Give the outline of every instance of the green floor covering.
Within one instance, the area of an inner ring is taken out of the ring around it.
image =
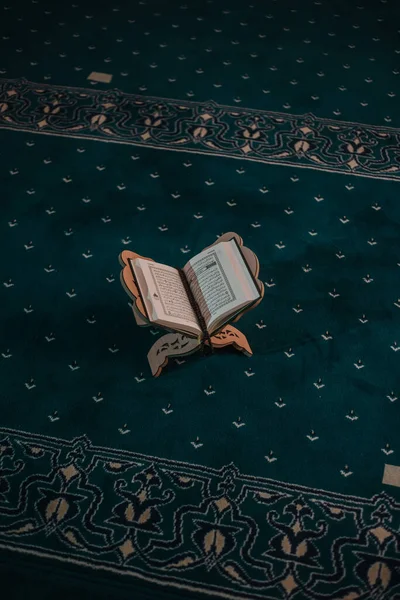
[[[8,597],[62,598],[186,600],[190,598],[376,600],[400,599],[399,325],[400,203],[399,33],[399,9],[395,2],[279,2],[255,0],[249,5],[230,0],[152,2],[54,4],[39,2],[16,1],[2,8],[0,51],[0,585]],[[178,267],[226,231],[236,231],[259,256],[265,299],[239,322],[255,353],[251,359],[230,351],[172,362],[159,379],[152,379],[145,355],[160,331],[136,328],[119,276],[118,254],[126,248]],[[112,84],[92,84],[85,79],[92,70],[113,74]],[[382,483],[384,472],[392,474],[392,486]]]

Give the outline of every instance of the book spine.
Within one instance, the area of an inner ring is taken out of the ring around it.
[[[182,269],[178,269],[179,273],[190,303],[195,313],[199,323],[202,333],[201,340],[203,349],[208,347],[212,353],[213,350],[210,334],[208,332],[205,320],[198,306],[191,289],[187,280],[184,272]]]

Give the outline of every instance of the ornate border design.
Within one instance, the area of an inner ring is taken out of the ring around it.
[[[369,499],[343,495],[242,474],[233,464],[218,469],[161,459],[130,452],[93,446],[85,436],[69,441],[7,429],[0,429],[0,548],[58,560],[144,580],[162,585],[234,599],[271,599],[299,596],[317,600],[332,598],[363,599],[393,597],[400,591],[400,505],[384,492]]]
[[[214,101],[200,103],[154,97],[126,94],[115,88],[103,91],[35,83],[24,80],[0,79],[0,128],[36,133],[88,139],[168,150],[205,154],[294,167],[309,168],[331,172],[382,179],[400,180],[400,129],[318,118],[312,114],[298,115],[217,105]]]

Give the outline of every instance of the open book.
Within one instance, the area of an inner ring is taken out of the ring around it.
[[[159,326],[191,336],[200,338],[206,335],[212,335],[245,309],[260,300],[261,292],[236,240],[233,238],[228,241],[222,241],[211,246],[192,258],[182,270],[141,258],[129,259],[135,281],[139,290],[149,322]]]

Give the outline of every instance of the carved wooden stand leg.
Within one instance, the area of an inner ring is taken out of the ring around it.
[[[252,351],[245,335],[236,328],[230,325],[228,325],[223,329],[211,338],[212,346],[216,349],[231,345],[233,345],[235,349],[243,353],[247,356],[252,356]]]
[[[187,337],[182,334],[170,333],[159,338],[152,346],[147,356],[153,376],[158,377],[167,364],[170,357],[186,356],[198,351],[201,347],[199,340]],[[229,324],[226,327],[211,338],[211,342],[214,349],[225,347],[231,345],[237,350],[244,353],[247,356],[251,356],[252,352],[246,337],[239,330]]]
[[[200,347],[200,342],[196,339],[187,337],[183,334],[169,333],[159,338],[152,346],[147,356],[153,376],[158,377],[161,373],[163,369],[167,364],[170,357],[175,356],[185,356],[197,351]]]

